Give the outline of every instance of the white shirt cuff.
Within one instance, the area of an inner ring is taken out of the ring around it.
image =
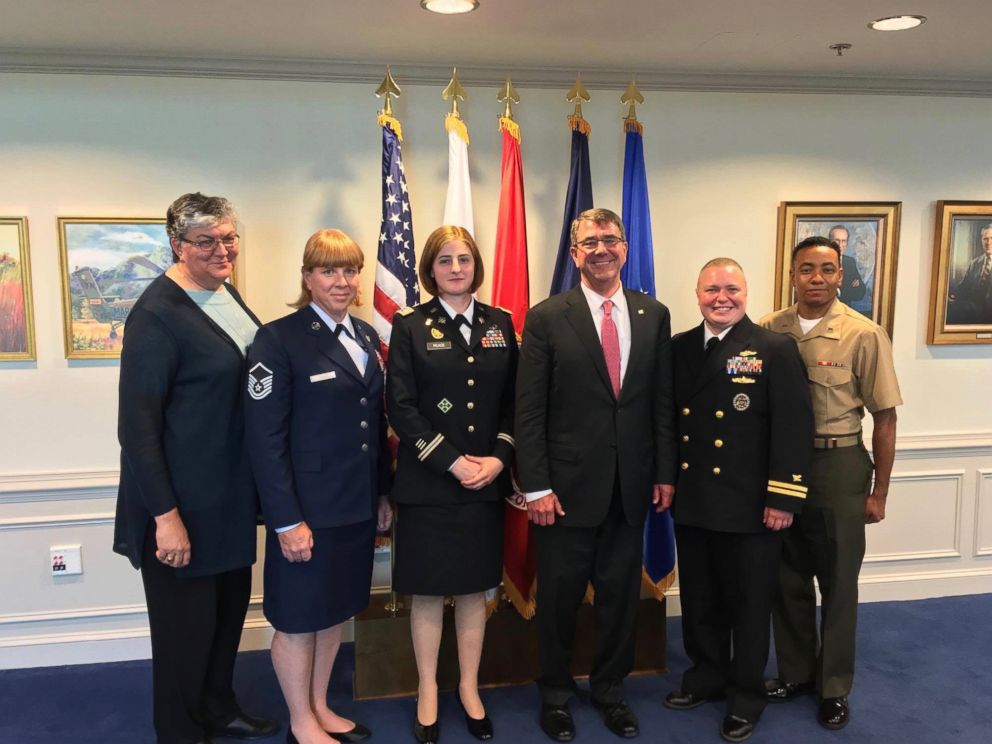
[[[544,490],[533,492],[529,492],[524,494],[525,498],[528,503],[537,500],[546,496],[553,493],[553,489],[544,489]]]
[[[303,523],[298,521],[297,523],[287,526],[276,528],[275,531],[277,534],[289,531],[297,527]]]

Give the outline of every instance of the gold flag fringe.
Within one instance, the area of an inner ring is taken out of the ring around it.
[[[528,595],[526,598],[520,593],[509,579],[504,572],[504,576],[502,586],[502,590],[523,618],[529,620],[535,616],[536,612],[536,581],[528,591]]]
[[[588,122],[582,116],[570,115],[568,118],[569,127],[574,131],[578,131],[588,136],[591,134],[591,127]]]
[[[643,135],[643,125],[638,120],[634,119],[624,119],[624,128],[626,132],[631,132],[635,131]]]
[[[642,566],[642,586],[647,589],[652,596],[659,601],[665,598],[666,593],[674,583],[676,576],[676,571],[672,570],[668,575],[659,582],[656,585]]]
[[[519,142],[521,142],[521,138],[519,124],[506,116],[499,116],[499,131],[507,131],[513,138]]]
[[[401,126],[399,120],[392,116],[382,113],[378,117],[378,124],[380,127],[389,126],[396,135],[398,139],[402,142],[403,139]]]
[[[468,146],[469,142],[469,136],[467,126],[457,115],[450,113],[445,117],[445,127],[448,132],[455,132]]]

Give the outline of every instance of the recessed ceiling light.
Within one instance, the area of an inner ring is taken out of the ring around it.
[[[421,0],[421,7],[429,11],[441,14],[459,14],[471,12],[477,8],[479,4],[479,0]]]
[[[915,28],[926,22],[926,17],[919,15],[899,15],[876,20],[869,23],[868,27],[874,30],[881,31],[897,31]]]

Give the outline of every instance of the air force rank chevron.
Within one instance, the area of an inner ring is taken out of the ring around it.
[[[260,362],[252,367],[249,371],[248,378],[248,392],[252,399],[256,400],[260,400],[268,396],[272,392],[273,378],[273,372]]]

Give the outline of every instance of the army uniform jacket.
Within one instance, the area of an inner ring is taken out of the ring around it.
[[[705,352],[703,324],[677,336],[672,340],[680,463],[674,505],[675,522],[722,532],[764,532],[763,513],[766,506],[794,513],[800,511],[805,499],[812,451],[813,417],[804,365],[795,344],[790,338],[764,330],[744,316],[712,350]]]
[[[310,306],[261,327],[249,351],[246,402],[246,428],[249,450],[267,527],[274,530],[304,521],[312,528],[338,527],[375,518],[377,496],[389,492],[390,471],[383,406],[384,378],[378,336],[372,326],[352,316],[357,341],[369,354],[363,375],[344,346]]]
[[[467,501],[496,500],[507,495],[511,488],[509,468],[515,451],[512,431],[518,347],[509,313],[475,301],[469,343],[436,298],[414,308],[405,308],[394,315],[388,360],[386,405],[389,422],[400,443],[392,497],[399,503],[420,504],[454,504]],[[461,454],[498,457],[506,467],[493,482],[478,491],[465,489],[448,470]]]

